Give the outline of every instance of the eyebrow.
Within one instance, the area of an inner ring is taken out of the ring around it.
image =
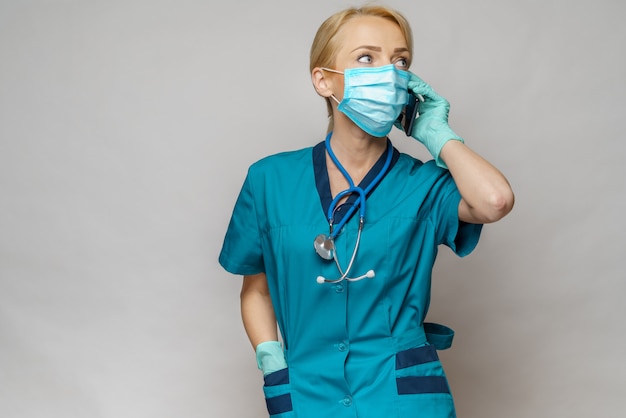
[[[379,52],[383,49],[380,47],[368,45],[363,45],[358,47],[351,51],[352,52],[356,51],[360,49],[367,49]],[[408,48],[404,47],[399,47],[401,48],[396,48],[395,47],[394,52],[409,52]]]

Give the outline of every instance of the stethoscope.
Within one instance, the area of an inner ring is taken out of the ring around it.
[[[325,142],[326,149],[332,161],[340,171],[348,182],[349,188],[339,193],[332,201],[327,212],[327,217],[329,224],[329,234],[319,234],[314,241],[314,247],[317,253],[325,260],[334,260],[339,271],[340,277],[333,280],[329,280],[322,276],[317,277],[318,284],[329,283],[338,283],[344,280],[351,281],[357,281],[366,278],[374,278],[375,274],[374,270],[369,270],[363,275],[353,278],[347,277],[353,265],[359,246],[362,232],[365,220],[366,198],[368,193],[379,183],[386,173],[391,164],[393,153],[393,148],[387,138],[387,153],[385,162],[382,168],[369,185],[364,189],[355,185],[349,174],[342,165],[332,150],[330,143],[332,132],[327,135]],[[344,272],[338,259],[334,241],[337,236],[353,214],[357,207],[359,208],[359,223],[357,236],[354,248],[347,267]],[[334,216],[336,211],[339,206],[339,201],[346,196],[355,193],[359,195],[354,203],[340,221],[334,226]]]

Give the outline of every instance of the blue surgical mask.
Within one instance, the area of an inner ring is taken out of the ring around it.
[[[344,96],[340,103],[334,96],[330,96],[338,103],[338,110],[344,113],[358,126],[367,133],[375,137],[384,137],[390,132],[394,124],[408,100],[408,90],[409,72],[397,69],[394,64],[378,67],[361,67],[346,69],[343,73],[334,69],[322,68],[324,70],[344,74]]]

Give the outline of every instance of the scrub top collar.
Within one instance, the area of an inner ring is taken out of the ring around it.
[[[313,148],[313,164],[316,186],[324,214],[326,214],[333,199],[331,191],[326,162],[326,152],[325,141],[322,141]],[[383,153],[358,186],[363,189],[367,188],[384,166],[387,155],[387,153]],[[340,222],[343,216],[354,203],[358,197],[358,194],[354,193],[350,195],[345,203],[339,206],[335,212],[334,223]],[[394,146],[391,164],[381,180],[391,171],[398,160],[400,153]],[[380,181],[368,194],[367,196],[371,195],[376,189],[380,183]],[[353,215],[359,212],[353,211]]]

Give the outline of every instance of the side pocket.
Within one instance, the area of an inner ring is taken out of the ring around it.
[[[398,398],[398,407],[400,416],[414,416],[416,411],[420,411],[421,416],[427,416],[431,418],[455,418],[456,414],[454,404],[449,385],[442,366],[439,360],[436,349],[433,345],[426,345],[402,351],[396,354],[396,378]]]
[[[449,386],[435,348],[431,344],[418,347],[402,351],[396,354],[396,379],[398,395],[421,394],[432,394],[439,393],[450,394]]]
[[[293,416],[293,409],[291,397],[291,387],[289,379],[289,373],[288,368],[285,368],[264,376],[264,386],[263,388],[268,412],[272,418],[287,418]]]

